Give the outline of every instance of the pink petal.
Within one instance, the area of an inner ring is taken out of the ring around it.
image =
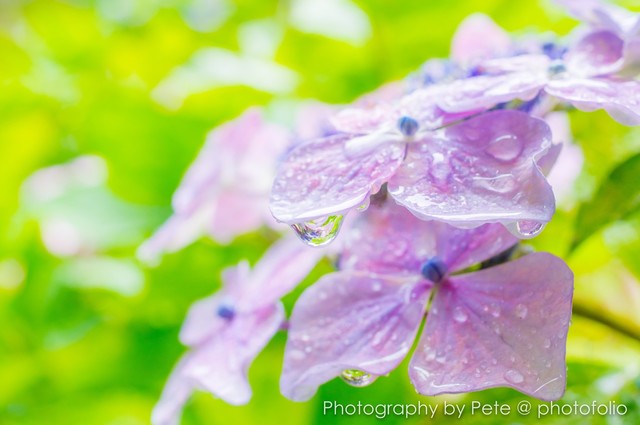
[[[498,104],[518,99],[525,101],[533,99],[543,87],[547,79],[546,73],[530,72],[516,72],[500,75],[484,75],[458,80],[448,84],[441,85],[441,94],[437,99],[438,106],[443,110],[450,113],[454,113],[474,111],[480,112],[493,107]]]
[[[440,222],[420,220],[405,209],[391,202],[386,202],[383,206],[372,205],[367,211],[360,215],[350,230],[341,256],[340,267],[343,270],[373,271],[378,273],[414,275],[419,274],[423,263],[436,256],[446,264],[450,271],[456,271],[484,261],[514,245],[518,240],[514,237],[501,225],[489,224],[468,230],[456,228]]]
[[[189,355],[187,354],[176,365],[167,382],[160,398],[153,410],[151,421],[153,425],[179,425],[182,410],[195,388],[195,384],[185,377],[183,373],[185,365],[189,362]]]
[[[345,149],[345,142],[356,138],[346,135],[339,135],[316,140],[296,146],[286,157],[280,166],[273,188],[271,199],[271,211],[278,221],[294,224],[330,215],[341,214],[364,203],[370,194],[376,192],[393,174],[404,158],[405,146],[401,143],[383,143],[390,136],[380,135],[381,145],[371,151],[360,154],[347,156]]]
[[[624,42],[619,36],[612,32],[604,30],[589,33],[583,37],[569,50],[564,59],[568,70],[572,75],[588,77],[614,73],[620,70],[623,65],[623,54]]]
[[[463,20],[454,34],[451,47],[451,57],[456,61],[464,63],[468,63],[478,59],[491,57],[502,54],[507,53],[511,46],[511,40],[508,33],[494,22],[488,15],[477,13],[469,16]]]
[[[593,79],[568,78],[550,81],[545,90],[549,94],[570,103],[580,110],[589,112],[600,109],[606,110],[611,117],[623,125],[633,126],[640,124],[640,82],[631,80],[623,81],[591,78]]]
[[[137,252],[137,256],[143,261],[150,264],[157,263],[164,252],[170,253],[175,252],[189,245],[200,238],[211,219],[212,211],[204,206],[192,214],[174,214],[148,239],[140,246]]]
[[[318,386],[340,375],[344,370],[357,370],[372,375],[357,384],[366,385],[379,376],[387,374],[401,362],[410,349],[422,319],[429,291],[425,283],[419,283],[419,277],[401,278],[362,272],[340,272],[327,275],[303,293],[296,304],[290,320],[290,329],[285,354],[283,372],[280,383],[282,394],[293,400],[302,401],[309,399],[315,394]]]
[[[293,289],[307,276],[327,252],[327,248],[314,248],[301,245],[299,239],[290,233],[289,235],[272,245],[255,266],[252,272],[250,281],[244,285],[238,304],[238,309],[250,311],[274,303]]]
[[[274,228],[278,225],[269,213],[268,202],[268,192],[258,193],[244,192],[236,188],[222,191],[217,196],[208,226],[208,233],[218,242],[224,244],[230,243],[235,237],[253,230],[259,229],[263,225],[269,225]]]
[[[573,275],[561,259],[546,253],[535,253],[505,264],[476,272],[452,277],[441,286],[433,301],[424,331],[410,364],[410,377],[418,392],[427,395],[470,392],[492,387],[507,386],[542,400],[556,400],[563,395],[566,382],[565,347],[571,311]]]
[[[388,183],[388,189],[391,196],[421,219],[443,221],[456,226],[473,227],[489,222],[512,224],[522,220],[544,223],[549,221],[554,211],[554,200],[552,191],[536,164],[536,160],[551,147],[551,136],[548,126],[541,120],[530,117],[522,112],[506,110],[490,112],[428,135],[421,141],[410,144],[405,161]]]
[[[490,59],[482,61],[479,66],[482,72],[490,74],[499,74],[519,72],[543,74],[546,73],[550,64],[550,60],[546,55],[538,54],[522,54],[524,55],[511,56],[507,57]]]
[[[251,396],[251,390],[247,377],[249,367],[255,358],[271,339],[278,330],[285,317],[283,306],[279,304],[248,315],[239,315],[230,320],[227,326],[204,344],[194,349],[189,355],[188,361],[184,367],[184,375],[197,384],[199,388],[206,390],[230,404],[238,405],[247,403]]]
[[[609,30],[621,34],[629,30],[637,20],[637,15],[608,1],[594,0],[555,0],[555,2],[568,9],[569,13],[576,18],[597,28]]]

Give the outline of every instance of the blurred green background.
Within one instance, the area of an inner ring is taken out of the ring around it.
[[[344,104],[388,81],[403,78],[428,58],[447,56],[451,37],[461,19],[474,12],[485,12],[511,32],[554,31],[564,35],[576,24],[547,2],[501,0],[289,0],[0,0],[0,425],[31,424],[146,424],[172,366],[183,351],[176,336],[189,304],[218,288],[220,269],[245,257],[255,262],[273,237],[264,233],[248,235],[225,247],[204,239],[150,268],[137,261],[134,250],[170,215],[170,197],[204,140],[206,131],[253,105],[264,105],[276,120],[305,98]],[[547,417],[542,423],[640,424],[640,185],[640,131],[619,126],[603,113],[571,113],[575,137],[587,160],[567,205],[532,245],[565,257],[576,274],[575,310],[568,346],[569,387],[563,402],[624,402],[629,412],[623,417]],[[367,389],[353,389],[336,380],[324,386],[311,402],[295,404],[279,395],[278,384],[285,334],[279,334],[257,360],[250,372],[255,397],[247,407],[230,407],[206,394],[197,394],[185,409],[184,424],[363,424],[380,422],[374,418],[323,416],[322,400],[371,403],[499,401],[514,404],[527,397],[506,388],[447,398],[418,397],[408,381],[405,365]],[[464,416],[462,423],[535,423],[535,418]],[[427,419],[390,417],[384,423],[422,423]],[[321,263],[307,283],[331,267]],[[69,165],[37,172],[41,168],[64,163]],[[285,300],[289,309],[297,294]]]

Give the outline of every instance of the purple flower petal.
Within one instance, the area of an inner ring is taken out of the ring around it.
[[[552,191],[536,164],[536,159],[546,152],[551,145],[551,136],[548,126],[541,120],[533,118],[522,112],[506,110],[491,112],[428,135],[423,140],[410,144],[406,160],[388,183],[389,194],[398,202],[419,217],[426,220],[435,219],[460,227],[470,227],[489,222],[511,224],[523,220],[542,223],[549,222],[554,211],[554,200]]]
[[[344,270],[353,270],[370,271],[386,274],[407,275],[419,273],[424,262],[434,257],[438,257],[446,264],[450,271],[457,271],[486,260],[516,244],[518,239],[514,237],[501,225],[489,224],[469,230],[456,228],[440,222],[420,220],[405,209],[391,202],[387,202],[381,206],[372,206],[356,220],[345,240],[345,246],[341,255],[340,268]]]
[[[566,382],[565,347],[571,311],[573,275],[561,259],[546,253],[535,253],[505,264],[477,272],[452,277],[442,285],[435,297],[428,315],[425,329],[410,364],[410,377],[418,392],[427,395],[468,392],[499,386],[508,386],[543,400],[556,400],[563,395]]]
[[[610,74],[619,71],[622,67],[624,62],[623,55],[624,42],[620,37],[611,31],[601,30],[602,31],[592,32],[581,38],[568,52],[564,59],[567,69],[571,75],[589,77]]]
[[[238,316],[229,321],[226,327],[189,354],[188,361],[184,364],[183,374],[197,384],[199,388],[206,390],[230,404],[238,405],[247,403],[251,396],[251,390],[247,377],[248,369],[255,358],[271,339],[278,330],[285,317],[282,304],[270,306],[252,314]]]
[[[580,110],[589,112],[600,109],[606,110],[610,116],[621,124],[631,126],[640,125],[640,81],[621,81],[593,78],[589,79],[573,78],[551,80],[545,89],[548,94],[570,103]]]
[[[195,384],[183,375],[184,366],[189,362],[189,354],[187,354],[177,364],[171,374],[166,384],[162,394],[159,400],[153,409],[151,421],[153,425],[179,425],[182,408],[191,395],[195,388]]]
[[[508,33],[494,22],[489,16],[479,13],[471,15],[464,19],[457,29],[453,37],[451,48],[451,57],[456,61],[463,63],[468,63],[478,59],[491,57],[508,52],[511,47],[511,40]]]
[[[280,166],[273,187],[271,199],[271,211],[278,221],[293,224],[331,215],[341,214],[364,203],[370,194],[376,192],[382,184],[386,182],[402,162],[405,152],[405,143],[394,143],[394,135],[380,134],[375,149],[359,153],[348,155],[345,148],[347,141],[356,143],[367,138],[367,143],[372,141],[372,135],[360,136],[339,135],[312,141],[296,146],[286,157]]]
[[[638,19],[637,15],[623,8],[606,1],[596,0],[555,0],[555,2],[566,8],[572,16],[596,28],[612,31],[621,34],[629,30],[635,23]]]
[[[498,104],[518,99],[525,101],[533,99],[544,86],[547,80],[546,73],[538,72],[514,72],[501,75],[484,75],[458,80],[448,84],[440,85],[441,93],[436,100],[439,107],[443,110],[450,113],[470,112],[474,111],[478,112],[486,110]]]
[[[250,281],[246,282],[238,301],[238,310],[250,311],[276,302],[293,289],[306,277],[326,253],[328,249],[320,249],[301,246],[299,240],[293,235],[289,235],[272,245],[255,266],[252,272]]]
[[[285,354],[281,386],[282,394],[293,400],[302,401],[309,399],[314,395],[319,385],[341,375],[345,370],[352,379],[346,381],[357,386],[367,385],[379,376],[387,374],[399,364],[409,351],[421,322],[429,292],[427,285],[417,276],[406,278],[387,276],[363,272],[340,272],[327,275],[303,293],[296,304],[290,320],[290,329]]]

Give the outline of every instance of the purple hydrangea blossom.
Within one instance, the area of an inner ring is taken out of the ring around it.
[[[488,222],[502,222],[523,237],[532,236],[551,218],[554,210],[553,194],[535,161],[544,155],[551,145],[551,138],[547,124],[520,111],[493,111],[438,130],[422,129],[420,121],[409,118],[400,118],[394,130],[384,126],[382,130],[364,135],[344,133],[327,138],[309,141],[294,148],[280,165],[273,189],[270,209],[279,221],[299,226],[303,222],[313,222],[320,217],[342,215],[354,208],[367,203],[368,197],[387,182],[391,196],[422,219],[435,219],[459,226],[475,226]],[[297,229],[303,234],[313,226],[303,225]],[[331,231],[335,231],[335,224],[331,223]]]
[[[489,224],[470,230],[459,229],[440,222],[418,220],[405,210],[388,202],[383,206],[374,205],[360,217],[348,236],[339,271],[325,276],[302,294],[292,313],[281,381],[281,391],[286,397],[299,401],[309,399],[321,384],[339,376],[353,386],[367,385],[396,368],[411,349],[431,297],[425,328],[412,357],[409,369],[410,378],[419,393],[427,395],[466,392],[505,385],[543,400],[555,400],[562,396],[565,386],[565,346],[571,310],[573,275],[561,259],[545,253],[530,254],[516,260],[478,271],[463,273],[465,269],[506,250],[518,241],[501,226]]]
[[[485,60],[478,65],[478,75],[447,83],[432,85],[424,88],[425,96],[431,96],[437,99],[437,105],[448,113],[479,112],[513,100],[530,101],[542,94],[549,95],[560,101],[568,103],[583,111],[605,110],[617,121],[626,125],[640,125],[640,84],[636,80],[622,78],[619,74],[624,65],[624,42],[615,34],[607,30],[597,30],[585,34],[563,53],[554,52],[553,59],[544,54],[528,54]]]
[[[223,288],[213,295],[194,304],[190,309],[180,334],[181,343],[191,348],[178,363],[168,381],[160,400],[154,409],[152,421],[154,425],[178,424],[183,406],[194,390],[205,390],[231,404],[238,405],[247,403],[252,395],[247,378],[248,369],[255,358],[280,328],[285,318],[283,307],[279,299],[292,289],[309,273],[324,254],[322,250],[301,250],[297,239],[290,237],[281,240],[270,248],[252,270],[246,262],[223,271]]]
[[[277,226],[268,209],[270,187],[269,182],[273,179],[278,158],[289,144],[289,131],[279,126],[265,121],[260,110],[254,108],[246,111],[243,115],[211,132],[204,147],[187,172],[173,198],[174,213],[162,227],[139,248],[139,256],[152,263],[165,251],[171,252],[179,250],[205,234],[222,243],[228,243],[239,235],[256,229],[264,225]]]

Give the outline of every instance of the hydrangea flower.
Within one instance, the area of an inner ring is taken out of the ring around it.
[[[418,109],[421,92],[407,97],[401,111],[414,111],[410,114],[390,114],[391,122],[380,125],[380,130],[367,133],[344,133],[303,143],[291,150],[280,165],[273,188],[271,200],[271,210],[277,220],[291,224],[305,241],[312,233],[323,244],[336,234],[341,215],[358,206],[365,206],[370,196],[387,182],[390,195],[420,218],[438,220],[458,226],[477,226],[487,222],[501,222],[524,238],[537,234],[554,213],[554,201],[552,192],[536,163],[551,146],[551,135],[545,123],[522,112],[510,110],[494,111],[436,130],[432,129],[451,119],[449,115],[438,113],[436,109]]]
[[[608,30],[595,30],[580,37],[569,49],[541,46],[541,50],[547,54],[525,54],[485,60],[478,64],[476,75],[450,82],[432,85],[424,88],[425,96],[436,98],[438,107],[449,113],[480,112],[514,100],[531,101],[543,93],[570,104],[583,111],[605,110],[617,121],[626,125],[640,125],[640,84],[636,80],[622,78],[619,74],[625,63],[625,43],[619,36]]]
[[[512,247],[518,241],[500,225],[488,224],[469,230],[458,229],[440,222],[418,220],[404,209],[387,202],[381,206],[373,205],[360,217],[348,236],[338,272],[326,275],[302,294],[292,313],[281,381],[281,392],[288,398],[300,401],[310,399],[321,384],[339,376],[353,386],[367,385],[396,368],[411,349],[424,316],[427,305],[431,301],[423,333],[418,342],[409,367],[410,379],[420,394],[430,395],[466,392],[499,386],[507,386],[543,400],[555,400],[562,396],[565,386],[565,345],[571,310],[573,275],[561,259],[546,253],[533,253],[512,261],[477,271],[463,272],[468,268]]]
[[[206,233],[220,243],[227,243],[239,235],[256,229],[264,225],[272,226],[276,224],[268,210],[269,193],[278,158],[285,150],[289,143],[289,133],[282,127],[265,121],[260,110],[254,108],[248,110],[237,119],[221,126],[211,132],[204,147],[187,172],[173,198],[174,213],[162,227],[139,248],[139,257],[152,262],[163,252],[179,250]]]
[[[224,270],[222,275],[224,287],[213,295],[197,302],[190,309],[180,334],[180,339],[183,344],[190,347],[190,351],[183,356],[170,376],[160,400],[153,411],[152,421],[154,425],[178,424],[182,408],[195,389],[206,390],[230,404],[238,405],[247,403],[252,395],[247,378],[248,369],[255,358],[282,325],[285,318],[280,298],[290,291],[311,271],[323,254],[322,250],[300,249],[299,242],[294,236],[280,240],[270,248],[252,270],[246,262]]]

